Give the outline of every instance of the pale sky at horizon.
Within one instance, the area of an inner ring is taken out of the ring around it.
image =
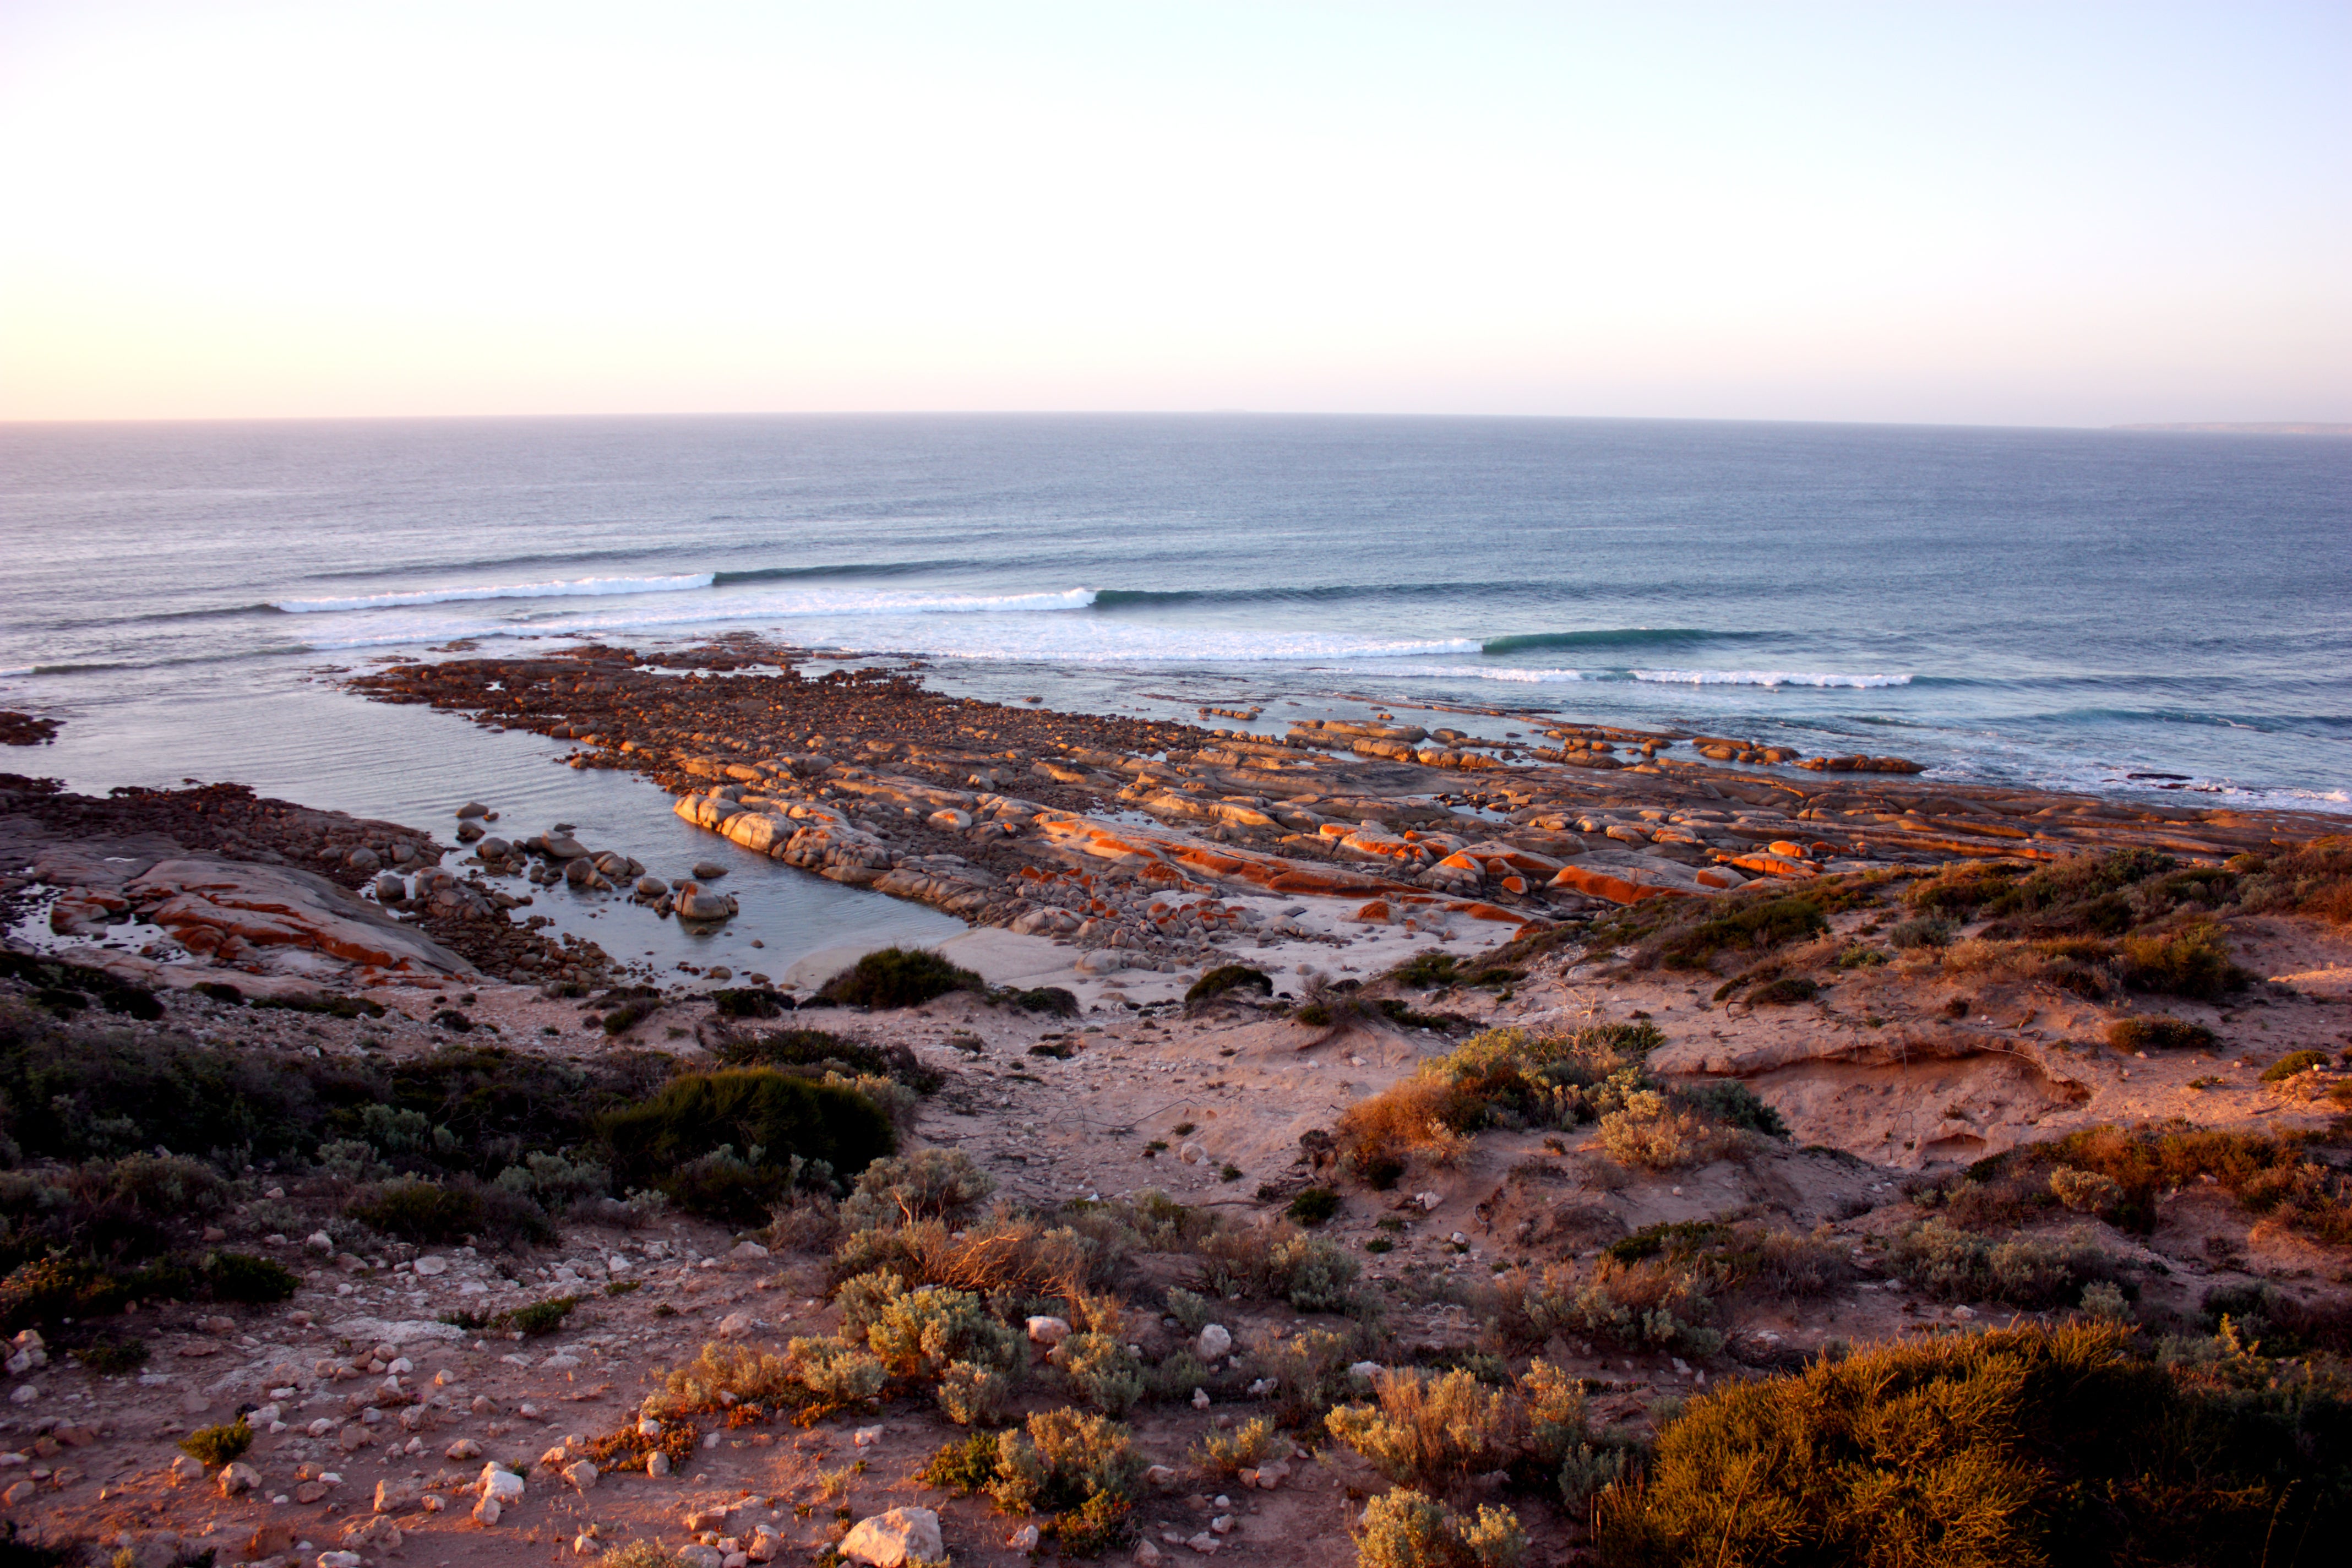
[[[2352,5],[236,5],[0,0],[0,419],[929,409],[1373,411],[2088,425],[2144,421],[2352,421]]]

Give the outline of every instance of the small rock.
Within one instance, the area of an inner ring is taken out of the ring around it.
[[[754,1328],[754,1321],[749,1314],[738,1311],[728,1314],[716,1325],[716,1334],[722,1339],[736,1339],[751,1334]]]
[[[310,1480],[297,1485],[292,1495],[296,1502],[307,1506],[322,1500],[334,1489],[324,1481]]]
[[[1148,1540],[1139,1543],[1134,1554],[1134,1561],[1144,1568],[1155,1568],[1164,1561],[1164,1555],[1157,1545]]]
[[[524,1494],[525,1484],[521,1475],[492,1465],[486,1465],[477,1483],[477,1488],[480,1495],[487,1498],[493,1497],[507,1504],[520,1503]]]
[[[1040,1531],[1035,1525],[1030,1523],[1006,1538],[1005,1546],[1016,1552],[1032,1552],[1037,1551],[1041,1539]]]
[[[728,868],[724,866],[710,860],[700,860],[691,868],[691,875],[698,879],[708,880],[726,876]]]
[[[167,1468],[167,1474],[173,1485],[184,1485],[202,1479],[205,1474],[204,1467],[194,1458],[184,1454],[175,1457]]]
[[[1352,1376],[1369,1381],[1383,1370],[1381,1363],[1368,1360],[1350,1364],[1348,1370]]]
[[[346,1523],[342,1532],[342,1541],[346,1547],[371,1547],[383,1552],[396,1551],[403,1543],[403,1532],[389,1517],[371,1516]]]
[[[1433,1191],[1424,1191],[1415,1194],[1413,1201],[1426,1212],[1433,1211],[1443,1204],[1444,1200],[1443,1194]]]
[[[725,1555],[714,1547],[699,1544],[690,1544],[680,1548],[672,1560],[680,1568],[723,1568]]]
[[[1211,1521],[1210,1529],[1213,1533],[1221,1536],[1230,1533],[1234,1522],[1231,1515],[1219,1515]]]
[[[215,1486],[223,1498],[233,1498],[259,1486],[260,1478],[252,1466],[238,1461],[225,1465],[215,1477]]]
[[[863,1447],[878,1445],[886,1429],[881,1425],[856,1429],[853,1435],[854,1447]]]
[[[563,1468],[561,1472],[565,1482],[577,1492],[584,1493],[593,1489],[599,1479],[600,1472],[594,1464],[583,1460]]]
[[[1194,1552],[1203,1554],[1213,1554],[1223,1549],[1223,1541],[1206,1531],[1202,1531],[1190,1538],[1185,1543]]]
[[[316,1560],[316,1568],[362,1568],[365,1560],[359,1552],[344,1550],[334,1550],[321,1552]]]
[[[1210,1407],[1211,1398],[1204,1389],[1195,1387],[1191,1397],[1192,1405],[1195,1409],[1206,1409]]]
[[[378,1482],[374,1494],[373,1507],[376,1514],[392,1514],[415,1507],[421,1498],[424,1489],[420,1482],[410,1479],[388,1479]]]
[[[503,1508],[498,1498],[486,1496],[478,1500],[472,1510],[472,1516],[476,1521],[486,1526],[494,1526],[499,1523]]]
[[[1229,1353],[1234,1343],[1230,1331],[1221,1325],[1211,1322],[1202,1330],[1196,1342],[1197,1353],[1205,1361],[1213,1362],[1223,1359]]]
[[[1172,1468],[1163,1464],[1156,1464],[1148,1468],[1145,1473],[1145,1480],[1156,1489],[1172,1486],[1178,1479],[1178,1472]]]
[[[430,1278],[445,1274],[449,1267],[446,1258],[437,1256],[425,1256],[417,1259],[414,1265],[414,1273],[420,1277]]]
[[[872,1568],[904,1568],[911,1559],[935,1563],[945,1555],[936,1511],[924,1508],[898,1508],[859,1521],[842,1541],[837,1550],[843,1561],[868,1565]]]
[[[1058,1345],[1072,1333],[1072,1324],[1059,1316],[1037,1315],[1027,1318],[1025,1326],[1027,1336],[1032,1342],[1051,1348]]]
[[[483,1451],[478,1444],[470,1438],[460,1438],[448,1446],[444,1456],[450,1460],[466,1460],[479,1457]]]
[[[666,1453],[656,1451],[647,1456],[646,1467],[648,1477],[656,1479],[665,1478],[670,1474],[672,1467],[668,1457]]]
[[[1198,1164],[1206,1158],[1205,1147],[1197,1142],[1188,1142],[1181,1147],[1179,1153],[1180,1160],[1185,1164]]]

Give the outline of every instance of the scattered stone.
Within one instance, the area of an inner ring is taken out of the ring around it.
[[[1231,1351],[1234,1342],[1230,1331],[1221,1325],[1211,1322],[1202,1330],[1196,1342],[1197,1353],[1205,1361],[1213,1363],[1225,1357]]]
[[[460,1438],[447,1446],[444,1457],[452,1460],[466,1460],[480,1457],[482,1450],[479,1445],[471,1438]]]
[[[1057,1346],[1072,1333],[1072,1324],[1059,1316],[1037,1315],[1026,1319],[1026,1333],[1031,1342],[1050,1348]]]
[[[494,1526],[499,1523],[502,1510],[502,1505],[497,1497],[486,1496],[478,1500],[472,1510],[472,1517],[478,1522],[486,1526]]]
[[[594,1489],[601,1474],[594,1464],[583,1460],[562,1468],[561,1473],[565,1482],[576,1491],[583,1494]]]
[[[236,1461],[224,1466],[215,1478],[215,1485],[222,1498],[234,1498],[258,1486],[261,1479],[254,1468],[241,1461]]]
[[[842,1541],[837,1550],[843,1561],[865,1564],[871,1568],[905,1568],[911,1559],[935,1563],[945,1555],[936,1511],[926,1508],[898,1508],[859,1521]]]
[[[672,1467],[667,1454],[656,1451],[647,1455],[646,1468],[649,1478],[656,1479],[667,1478],[671,1472]]]

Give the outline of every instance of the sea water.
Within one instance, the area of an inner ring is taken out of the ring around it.
[[[1072,709],[1194,717],[1198,706],[1263,706],[1268,732],[1295,718],[1417,703],[1506,710],[1443,721],[1484,734],[1560,719],[1701,731],[1816,752],[1904,754],[1945,779],[2352,812],[2352,439],[2331,437],[1592,420],[1208,416],[745,416],[0,426],[0,704],[64,718],[58,743],[0,761],[85,789],[230,778],[302,801],[440,827],[459,798],[500,796],[513,817],[572,819],[667,873],[702,836],[659,826],[660,797],[640,783],[556,767],[562,746],[344,694],[338,673],[467,638],[491,652],[595,637],[643,646],[741,628],[814,648],[920,658],[943,689]],[[783,872],[793,908],[767,927],[787,951],[835,931],[929,930],[945,918]]]

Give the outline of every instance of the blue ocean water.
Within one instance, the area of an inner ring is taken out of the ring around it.
[[[1736,734],[1813,750],[1901,752],[1942,776],[2123,793],[2172,789],[2217,802],[2352,810],[2352,439],[2322,437],[1580,420],[1194,416],[709,417],[0,426],[0,704],[66,716],[60,745],[4,760],[91,785],[239,776],[331,805],[306,780],[332,779],[389,808],[403,788],[369,736],[384,713],[331,691],[311,672],[469,637],[661,639],[745,626],[813,647],[924,657],[944,688],[1070,707],[1187,713],[1198,703],[1272,703],[1264,728],[1309,710],[1426,701]]]

